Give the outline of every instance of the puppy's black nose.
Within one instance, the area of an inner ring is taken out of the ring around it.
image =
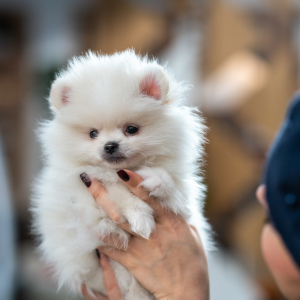
[[[117,150],[119,145],[117,144],[119,143],[113,142],[109,142],[105,144],[104,147],[104,151],[107,153],[112,154]]]

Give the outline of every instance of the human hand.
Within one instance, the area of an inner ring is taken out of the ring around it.
[[[114,274],[106,255],[112,259],[117,261],[126,267],[145,288],[154,295],[155,299],[194,299],[205,300],[209,299],[209,282],[207,262],[201,239],[197,231],[194,227],[189,225],[181,218],[173,213],[162,208],[156,200],[148,195],[150,194],[139,184],[144,180],[139,175],[131,171],[128,170],[124,171],[119,171],[118,174],[134,195],[144,201],[152,207],[156,224],[156,228],[148,240],[138,236],[130,230],[130,226],[127,222],[119,223],[123,219],[118,211],[117,207],[111,204],[107,196],[107,192],[101,184],[96,180],[92,180],[89,189],[96,201],[121,228],[131,234],[127,249],[121,248],[114,242],[117,237],[111,236],[101,239],[108,245],[99,247],[101,255],[100,261],[103,268],[105,284],[107,290],[108,298],[86,298],[89,299],[112,299],[117,300],[122,299],[120,289],[116,288],[117,284]]]
[[[269,222],[267,222],[264,227],[262,232],[261,241],[261,246],[263,255],[266,262],[271,272],[279,287],[282,292],[288,299],[293,300],[300,300],[300,271],[289,252],[284,243],[281,237],[273,225]],[[266,187],[262,185],[258,187],[256,194],[258,200],[262,205],[266,211],[267,215],[269,214],[268,209],[266,198]]]
[[[123,299],[122,294],[117,282],[114,271],[111,265],[110,265],[108,257],[104,254],[103,253],[100,257],[100,264],[103,271],[104,283],[107,295],[107,296],[104,295],[100,293],[94,293],[94,295],[91,295],[84,284],[82,285],[81,290],[82,295],[88,300],[121,300]]]

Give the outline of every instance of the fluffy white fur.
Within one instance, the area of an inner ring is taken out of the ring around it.
[[[66,69],[59,73],[52,86],[49,101],[54,116],[52,120],[43,123],[38,133],[43,149],[45,160],[45,167],[36,185],[32,205],[35,232],[40,238],[40,248],[44,259],[50,266],[60,286],[66,285],[76,292],[84,282],[90,290],[105,293],[102,277],[102,272],[94,250],[102,243],[97,236],[103,237],[116,232],[124,246],[128,241],[128,235],[113,222],[96,203],[87,189],[78,176],[85,171],[90,177],[99,179],[109,192],[111,201],[115,202],[136,233],[147,238],[155,228],[151,207],[131,194],[115,173],[121,169],[130,169],[140,174],[144,180],[143,185],[162,205],[180,215],[190,223],[196,226],[201,236],[205,249],[210,251],[209,227],[202,213],[204,190],[199,173],[199,163],[202,157],[203,133],[205,128],[196,110],[183,106],[181,102],[185,100],[186,87],[175,81],[166,67],[162,67],[154,60],[138,56],[130,50],[110,56],[94,54],[90,52],[85,56],[72,58]],[[152,295],[145,291],[128,271],[118,263],[111,261],[125,299],[152,299]],[[120,144],[116,155],[126,157],[122,161],[108,162],[104,149],[105,144],[113,141]],[[128,125],[135,125],[139,129],[137,134],[130,135],[125,132]],[[99,130],[99,135],[95,138],[90,137],[90,130]]]

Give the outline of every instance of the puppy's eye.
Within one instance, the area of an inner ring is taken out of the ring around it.
[[[132,135],[137,133],[139,129],[138,127],[131,125],[127,127],[125,131],[127,134]]]
[[[98,130],[93,130],[91,131],[90,132],[90,137],[93,139],[97,137],[99,133]]]

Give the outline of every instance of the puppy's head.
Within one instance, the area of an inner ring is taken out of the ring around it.
[[[91,53],[84,57],[77,58],[71,62],[67,70],[61,73],[53,83],[49,99],[51,108],[55,114],[52,133],[57,149],[59,153],[79,164],[105,165],[116,169],[133,167],[137,166],[146,160],[153,160],[157,157],[170,155],[170,150],[177,147],[171,142],[176,140],[176,127],[179,122],[174,122],[174,113],[170,114],[170,107],[172,103],[170,96],[170,78],[163,68],[154,61],[149,61],[136,55],[131,50],[111,56],[98,56]]]

